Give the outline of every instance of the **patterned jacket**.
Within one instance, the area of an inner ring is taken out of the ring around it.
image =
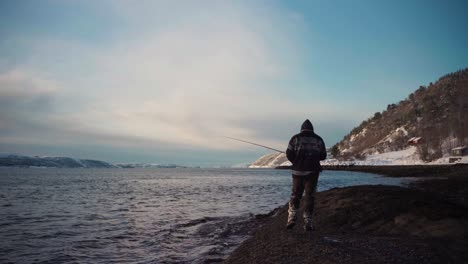
[[[314,133],[313,127],[310,121],[306,120],[302,125],[300,133],[293,136],[289,142],[286,152],[287,158],[292,164],[292,174],[298,176],[307,175],[321,171],[320,160],[326,159],[326,150],[324,142],[321,137]]]

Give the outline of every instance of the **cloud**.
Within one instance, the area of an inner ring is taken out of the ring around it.
[[[18,135],[17,131],[18,127],[18,123],[33,119],[39,119],[42,115],[46,115],[52,110],[56,94],[59,89],[56,82],[38,74],[17,69],[14,69],[0,74],[0,127],[2,131]],[[34,130],[28,129],[29,133]]]
[[[317,116],[332,116],[334,112],[330,107],[316,102],[312,104],[281,93],[281,84],[293,79],[299,66],[300,56],[299,34],[304,20],[297,14],[276,12],[273,8],[242,2],[185,2],[167,3],[140,1],[138,5],[124,1],[109,1],[106,12],[114,12],[123,21],[112,41],[93,45],[78,39],[56,39],[49,36],[30,40],[30,55],[24,64],[25,70],[11,70],[0,74],[0,101],[19,102],[9,105],[17,110],[27,104],[39,106],[48,105],[46,113],[29,111],[29,116],[18,115],[0,120],[0,126],[20,127],[23,131],[16,135],[12,133],[0,139],[4,142],[32,143],[77,144],[83,142],[101,145],[144,148],[150,146],[155,149],[177,150],[187,148],[221,150],[246,148],[242,144],[226,141],[223,136],[241,137],[281,148],[308,114],[313,112]],[[34,132],[28,132],[28,127],[41,127]]]
[[[58,88],[56,84],[52,81],[34,74],[22,71],[22,70],[15,69],[0,74],[0,100],[7,101],[13,101],[30,102],[36,100],[39,98],[51,98]]]

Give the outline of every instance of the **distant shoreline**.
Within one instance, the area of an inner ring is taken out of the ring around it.
[[[468,171],[468,164],[442,164],[440,165],[344,165],[340,166],[334,165],[326,165],[322,166],[323,170],[348,171],[355,171],[362,172],[379,174],[391,177],[448,177],[459,174],[464,171]],[[290,169],[292,166],[279,166],[274,169]]]

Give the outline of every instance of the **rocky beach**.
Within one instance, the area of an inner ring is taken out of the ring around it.
[[[468,263],[468,244],[465,239],[468,227],[468,216],[466,199],[468,192],[468,165],[455,165],[453,166],[373,166],[345,168],[340,169],[377,173],[392,177],[409,176],[419,178],[406,188],[391,186],[358,186],[333,189],[318,193],[314,215],[315,230],[311,232],[303,231],[301,218],[293,230],[286,230],[287,205],[277,209],[254,231],[252,236],[241,244],[225,261],[225,263],[377,263]]]

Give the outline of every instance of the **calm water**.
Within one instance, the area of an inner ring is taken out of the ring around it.
[[[48,169],[0,168],[0,263],[191,263],[218,262],[228,254],[246,237],[245,226],[256,214],[264,214],[286,203],[290,194],[291,182],[289,170],[211,169]],[[385,178],[375,175],[355,172],[327,171],[320,176],[318,190],[323,190],[335,187],[364,184],[400,184],[403,179]]]

